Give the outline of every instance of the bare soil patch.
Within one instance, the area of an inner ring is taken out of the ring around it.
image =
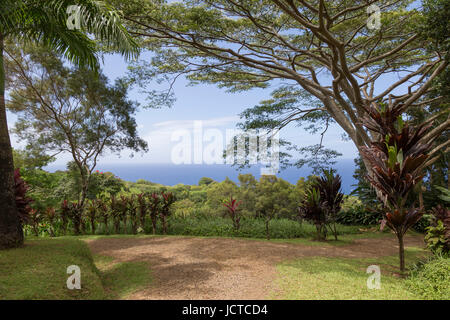
[[[148,263],[154,282],[150,287],[130,295],[129,299],[265,299],[273,287],[273,280],[276,275],[276,264],[286,260],[317,256],[352,258],[372,258],[397,254],[398,248],[395,236],[387,238],[373,239],[359,239],[348,245],[344,246],[319,245],[311,246],[300,244],[267,242],[241,239],[217,238],[171,237],[120,238],[105,238],[86,240],[93,253],[112,257],[119,262],[132,261],[144,261]],[[423,240],[421,236],[406,236],[405,241],[405,246],[424,247]]]

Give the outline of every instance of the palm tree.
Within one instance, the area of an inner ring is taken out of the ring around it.
[[[37,42],[63,55],[70,61],[78,65],[90,67],[97,70],[98,66],[97,56],[98,48],[98,42],[102,45],[122,54],[127,59],[136,55],[138,51],[137,46],[121,23],[119,14],[102,1],[86,0],[2,0],[0,4],[0,249],[17,247],[23,245],[23,230],[16,211],[14,192],[14,169],[12,151],[7,123],[5,101],[5,83],[6,79],[4,67],[5,40],[11,40],[24,42],[29,41]],[[79,9],[77,16],[80,23],[80,29],[69,28],[67,8],[72,5],[77,5]]]

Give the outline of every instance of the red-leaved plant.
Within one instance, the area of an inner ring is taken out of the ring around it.
[[[98,213],[97,214],[98,206],[97,200],[94,199],[88,203],[85,210],[87,217],[90,222],[91,228],[91,233],[94,234],[95,234],[96,230],[96,221]]]
[[[128,207],[129,217],[131,224],[132,232],[133,234],[137,234],[138,225],[137,212],[137,208],[136,199],[134,195],[131,195],[131,196],[128,201]]]
[[[109,234],[109,228],[108,223],[110,214],[108,208],[107,204],[102,199],[98,199],[96,200],[98,211],[98,216],[101,220],[103,223],[105,228],[104,232],[105,234]]]
[[[49,232],[50,237],[55,237],[55,230],[54,225],[56,218],[56,210],[52,207],[47,207],[45,211],[45,217],[47,221],[49,224],[48,232]]]
[[[67,227],[69,219],[70,212],[69,203],[67,200],[63,200],[61,204],[60,211],[60,215],[62,224],[61,227],[64,235],[66,235],[67,231]]]
[[[42,216],[40,212],[39,211],[35,209],[31,209],[29,212],[27,219],[28,223],[31,225],[33,232],[36,237],[39,236],[39,225],[42,220]]]
[[[152,232],[154,236],[156,233],[156,228],[157,220],[159,212],[160,204],[161,203],[159,195],[157,193],[153,193],[149,195],[149,202],[150,216],[152,224]]]
[[[236,231],[240,229],[240,220],[241,218],[239,214],[238,208],[242,201],[238,201],[231,196],[229,201],[225,201],[223,204],[228,210],[228,212],[233,222],[233,225]]]
[[[332,169],[326,170],[324,168],[322,176],[316,178],[313,184],[316,187],[320,194],[320,200],[322,207],[326,213],[326,223],[334,234],[335,240],[338,240],[337,233],[337,229],[336,225],[337,215],[340,210],[344,195],[341,191],[341,177],[339,174],[335,174],[335,170]]]
[[[301,204],[299,208],[299,212],[302,218],[312,223],[316,228],[316,236],[317,240],[326,240],[327,234],[327,216],[325,208],[321,200],[321,196],[320,191],[315,185],[310,186],[306,191],[305,197]]]
[[[26,195],[30,187],[26,183],[21,177],[20,173],[20,169],[16,169],[14,172],[15,190],[15,198],[16,206],[19,218],[22,224],[25,224],[29,219],[29,215],[31,211],[30,203],[34,201]]]
[[[166,193],[162,192],[161,195],[162,195],[162,199],[161,216],[163,227],[163,234],[167,234],[167,218],[170,214],[170,207],[175,201],[175,196],[170,192]]]
[[[423,168],[428,158],[427,153],[431,147],[431,141],[422,144],[421,140],[425,135],[430,125],[421,125],[414,128],[403,121],[400,108],[383,107],[379,109],[371,107],[366,110],[368,114],[363,120],[364,126],[379,138],[369,147],[361,147],[361,153],[366,162],[370,164],[367,178],[376,191],[384,206],[384,218],[383,223],[393,230],[398,238],[399,246],[400,270],[404,273],[405,267],[403,238],[406,231],[420,219],[424,212],[423,208],[417,208],[411,198],[411,191],[424,179]],[[412,203],[408,208],[407,204],[408,201]]]
[[[147,214],[148,209],[146,201],[146,198],[144,193],[142,193],[137,195],[137,199],[139,215],[140,228],[144,229],[145,225],[145,218]]]

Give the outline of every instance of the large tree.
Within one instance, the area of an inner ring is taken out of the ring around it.
[[[197,0],[180,2],[127,0],[116,2],[117,7],[123,10],[130,32],[140,39],[143,45],[155,53],[151,61],[143,61],[136,70],[136,75],[146,78],[161,75],[172,81],[183,74],[193,82],[213,83],[233,91],[247,90],[256,87],[266,87],[271,83],[282,81],[289,90],[298,90],[313,97],[320,103],[319,107],[299,105],[289,113],[282,123],[308,116],[313,112],[324,119],[330,119],[338,124],[359,150],[364,146],[368,146],[377,138],[377,134],[366,130],[360,122],[369,107],[385,104],[392,108],[400,106],[402,111],[428,104],[431,99],[427,97],[432,83],[447,66],[444,49],[426,50],[428,39],[416,27],[424,23],[424,12],[411,0],[384,1],[368,0],[355,1],[293,0],[236,1],[232,0]],[[439,135],[449,127],[449,118],[424,136],[423,141]],[[436,153],[450,142],[445,141],[431,152]],[[376,8],[380,10],[380,24],[376,23]],[[438,96],[432,98],[435,102],[443,97]]]
[[[5,248],[17,247],[23,244],[23,234],[22,227],[17,214],[14,195],[14,169],[12,152],[7,123],[5,101],[4,44],[6,39],[22,42],[28,41],[41,43],[64,55],[69,60],[78,64],[97,68],[96,54],[98,47],[93,37],[104,42],[106,47],[114,48],[126,56],[136,53],[136,45],[121,24],[118,13],[101,1],[81,0],[50,0],[46,1],[28,0],[1,0],[0,5],[0,209],[0,249]],[[80,29],[69,30],[67,8],[74,5],[79,5],[80,9],[78,13]]]
[[[128,87],[124,81],[119,78],[112,86],[100,70],[96,72],[85,68],[66,66],[62,57],[38,46],[30,45],[21,47],[10,45],[5,48],[9,99],[7,103],[7,109],[17,114],[18,118],[15,124],[14,133],[21,139],[27,141],[27,150],[39,149],[51,154],[67,153],[71,155],[74,167],[80,179],[78,202],[79,207],[83,208],[87,195],[91,178],[101,155],[107,152],[119,152],[126,148],[135,151],[147,151],[147,143],[138,136],[135,115],[138,104],[127,98]]]

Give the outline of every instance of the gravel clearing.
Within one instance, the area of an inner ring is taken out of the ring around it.
[[[103,238],[86,240],[93,253],[113,257],[117,262],[134,261],[144,261],[148,263],[154,281],[150,287],[130,295],[130,299],[265,299],[273,288],[276,275],[276,264],[286,260],[296,259],[304,257],[320,256],[354,258],[366,258],[395,255],[398,249],[395,237],[375,239],[359,239],[348,245],[343,246],[319,245],[312,246],[300,244],[269,242],[239,239],[217,238],[169,237],[115,238]],[[423,238],[416,236],[406,236],[405,241],[405,246],[424,247]]]

